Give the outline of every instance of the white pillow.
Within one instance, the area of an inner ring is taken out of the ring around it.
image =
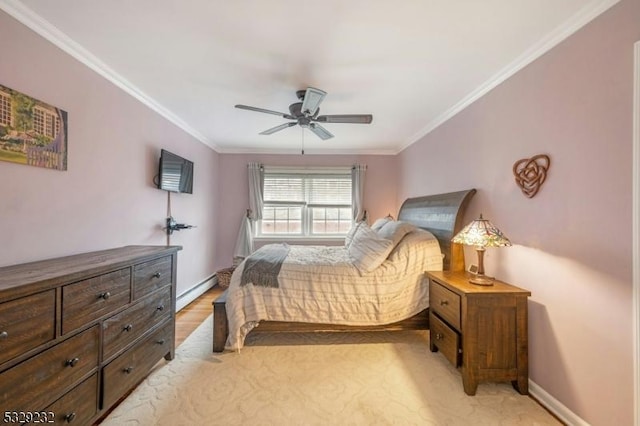
[[[405,235],[417,229],[416,226],[406,222],[398,221],[389,221],[382,226],[377,232],[380,237],[385,238],[393,242],[393,247],[395,247]]]
[[[377,231],[383,227],[384,225],[392,220],[393,219],[388,216],[386,217],[377,219],[371,226],[371,230]]]
[[[347,249],[348,253],[357,269],[362,273],[371,272],[384,262],[393,248],[392,241],[379,237],[376,232],[371,229],[366,223],[362,223],[356,230],[350,245]]]

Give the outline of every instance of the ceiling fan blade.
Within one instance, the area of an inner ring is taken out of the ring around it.
[[[297,122],[288,122],[290,123],[285,123],[281,125],[271,128],[260,133],[262,135],[269,135],[289,127],[291,127],[297,124]]]
[[[366,114],[346,114],[344,115],[322,115],[315,118],[314,121],[326,123],[345,123],[366,124],[370,124],[372,121],[372,115]]]
[[[331,138],[335,136],[318,124],[312,123],[309,124],[309,129],[313,132],[319,137],[323,140],[326,140]]]
[[[284,118],[291,119],[295,119],[295,117],[294,117],[289,114],[271,110],[244,105],[235,105],[236,108],[242,109],[259,112],[271,114],[280,116]]]
[[[309,87],[306,91],[301,109],[302,113],[308,116],[313,116],[317,111],[320,104],[323,100],[327,93],[319,89]]]

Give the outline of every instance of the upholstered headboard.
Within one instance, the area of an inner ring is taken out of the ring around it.
[[[398,220],[409,222],[434,234],[439,241],[441,249],[444,255],[443,266],[445,270],[459,271],[465,269],[464,253],[461,245],[452,243],[451,240],[456,233],[460,231],[465,224],[463,222],[466,209],[476,190],[469,190],[419,197],[407,199],[402,205],[399,212]]]

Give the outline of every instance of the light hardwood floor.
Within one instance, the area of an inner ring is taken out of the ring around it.
[[[212,303],[224,290],[216,285],[181,310],[176,315],[176,347],[180,345],[208,316],[212,314]]]

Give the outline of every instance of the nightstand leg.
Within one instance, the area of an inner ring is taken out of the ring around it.
[[[471,378],[467,375],[463,373],[462,377],[463,381],[463,386],[464,390],[467,395],[474,396],[476,393],[478,385],[478,381]]]

